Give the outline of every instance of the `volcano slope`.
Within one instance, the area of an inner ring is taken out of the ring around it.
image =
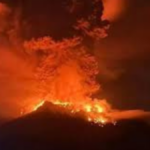
[[[32,113],[23,117],[7,123],[0,128],[0,150],[56,150],[60,149],[69,150],[132,150],[150,150],[150,126],[144,122],[137,120],[128,120],[119,122],[115,125],[109,124],[102,127],[95,124],[92,124],[79,117],[74,117],[70,116],[65,112],[64,108],[60,108],[51,104],[46,104],[35,112]]]

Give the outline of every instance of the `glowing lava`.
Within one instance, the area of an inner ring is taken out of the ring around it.
[[[102,102],[92,101],[86,104],[80,103],[75,103],[75,104],[67,102],[62,102],[58,100],[54,101],[51,101],[52,104],[66,109],[69,113],[74,115],[74,117],[77,113],[79,114],[80,112],[81,117],[85,119],[89,122],[95,123],[100,125],[104,125],[105,124],[110,123],[110,122],[115,124],[115,122],[109,115],[110,111],[110,107],[108,107],[106,103],[103,100],[103,105]],[[34,106],[33,110],[30,111],[36,111],[45,104],[46,101],[42,100],[41,102]]]
[[[43,101],[41,102],[34,107],[33,111],[39,110],[37,109],[44,105],[45,101]]]

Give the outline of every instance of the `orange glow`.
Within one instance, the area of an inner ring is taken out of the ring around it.
[[[125,10],[126,5],[126,1],[124,0],[103,0],[104,6],[104,10],[103,19],[109,19],[107,20],[113,21],[119,18]]]
[[[91,112],[92,107],[90,105],[86,105],[85,108],[86,113],[87,112]]]
[[[94,99],[90,97],[100,89],[100,85],[96,81],[96,75],[99,73],[98,68],[98,64],[94,56],[88,54],[84,46],[79,46],[81,42],[81,38],[76,38],[68,40],[64,40],[60,42],[53,41],[50,37],[43,37],[45,38],[40,38],[36,40],[34,38],[30,41],[25,42],[25,47],[29,54],[33,54],[40,49],[45,53],[44,59],[42,58],[36,73],[37,80],[39,84],[37,91],[39,91],[40,95],[41,96],[37,96],[37,99],[43,99],[39,102],[31,101],[29,102],[30,108],[27,112],[35,111],[44,104],[45,100],[57,106],[63,107],[71,115],[77,116],[79,115],[83,118],[89,122],[99,124],[105,124],[109,122],[115,122],[110,116],[110,114],[113,110],[106,100]]]
[[[54,101],[49,101],[53,104],[57,106],[59,106],[64,108],[71,114],[76,115],[76,113],[80,113],[82,117],[88,121],[88,122],[92,122],[98,124],[103,124],[110,123],[110,122],[114,123],[114,121],[109,116],[110,107],[108,107],[106,103],[103,101],[103,103],[101,101],[97,102],[96,100],[90,101],[87,104],[86,102],[80,103],[74,103],[74,104],[70,102],[62,102],[58,100]],[[44,105],[45,101],[43,99],[41,102],[33,107],[33,110],[29,110],[32,112],[32,111],[36,111],[41,107]],[[105,103],[105,106],[104,104]]]
[[[0,47],[1,51],[0,50],[1,61],[0,66],[1,72],[0,77],[3,84],[1,92],[1,112],[7,115],[18,117],[32,112],[38,111],[45,103],[47,101],[57,106],[65,108],[61,110],[68,111],[71,116],[79,116],[89,122],[103,125],[109,123],[116,123],[117,120],[142,116],[149,115],[149,113],[142,111],[130,111],[120,112],[112,109],[110,105],[106,100],[96,99],[93,98],[94,95],[100,94],[101,86],[97,81],[97,75],[100,73],[99,64],[94,55],[94,49],[89,49],[95,47],[100,48],[92,42],[102,39],[107,36],[107,27],[98,27],[97,24],[94,28],[95,21],[91,26],[89,22],[83,19],[77,21],[76,29],[82,29],[83,36],[75,36],[69,39],[64,39],[60,41],[56,41],[50,36],[41,37],[37,39],[33,38],[28,41],[24,41],[23,37],[19,37],[22,33],[21,20],[19,20],[21,14],[19,12],[15,12],[12,21],[8,21],[10,14],[9,14],[12,10],[4,4],[0,2],[0,33],[2,33],[2,39]],[[102,20],[107,19],[113,21],[121,15],[125,7],[125,0],[103,0],[105,8]],[[96,19],[94,16],[89,16],[90,20]],[[5,111],[6,108],[11,111]],[[87,36],[91,38],[84,38]],[[92,39],[90,43],[89,39]],[[88,42],[88,45],[84,44]]]
[[[45,101],[42,101],[34,107],[33,110],[34,111],[39,110],[37,109],[44,105]]]

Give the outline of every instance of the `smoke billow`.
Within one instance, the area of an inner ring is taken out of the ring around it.
[[[23,107],[23,103],[24,103],[27,97],[27,96],[31,94],[33,90],[32,88],[34,83],[33,74],[33,69],[31,63],[29,66],[29,60],[25,59],[25,57],[21,54],[23,53],[23,49],[21,49],[21,43],[18,43],[18,39],[15,35],[14,32],[16,31],[16,27],[14,23],[15,23],[17,18],[13,17],[10,15],[12,11],[6,4],[2,3],[0,3],[0,25],[1,23],[0,30],[0,116],[7,117],[17,116],[20,112],[20,108]]]
[[[90,54],[89,51],[91,52],[91,48],[94,52],[94,47],[90,47],[90,48],[86,45],[88,41],[93,42],[98,41],[103,38],[107,36],[106,30],[108,29],[108,21],[103,22],[101,19],[97,19],[102,15],[102,6],[100,10],[95,9],[93,14],[87,17],[87,13],[83,19],[82,16],[75,20],[76,24],[72,27],[71,23],[71,28],[79,34],[74,35],[74,33],[70,39],[65,37],[58,41],[54,38],[50,36],[43,36],[38,38],[32,34],[32,39],[28,40],[24,39],[21,35],[20,31],[23,31],[25,26],[20,26],[20,13],[14,13],[14,17],[11,17],[11,9],[5,4],[0,3],[0,22],[2,22],[2,25],[0,29],[0,38],[2,42],[0,42],[0,100],[0,112],[2,115],[13,116],[18,116],[22,109],[26,109],[35,105],[38,101],[45,100],[51,101],[55,100],[59,100],[74,103],[82,103],[84,100],[84,104],[85,104],[94,99],[92,98],[95,93],[100,90],[100,86],[96,80],[96,76],[99,72],[98,68],[98,64],[95,57]],[[99,105],[105,103],[105,104],[109,112],[111,111],[111,107],[104,101],[99,101]],[[10,24],[7,21],[11,19],[12,20]],[[24,25],[30,26],[29,22]],[[65,27],[65,32],[68,32],[66,26]],[[97,15],[97,18],[93,17],[93,15]],[[23,20],[23,22],[27,22],[27,20]],[[34,28],[33,24],[30,25]],[[68,29],[70,34],[71,30]],[[123,117],[120,118],[125,118],[123,113]],[[44,25],[47,22],[43,22]],[[120,119],[118,116],[116,119]],[[130,114],[131,117],[131,113],[126,113]],[[91,9],[89,12],[91,13]]]
[[[23,104],[28,94],[29,96],[30,94],[30,93],[33,89],[32,90],[33,84],[33,80],[32,82],[33,74],[32,69],[27,62],[23,60],[20,56],[17,56],[14,52],[10,51],[10,47],[9,49],[2,49],[1,47],[0,54],[0,98],[0,114],[4,115],[11,116],[19,114],[20,108]]]
[[[63,101],[79,101],[83,99],[88,99],[94,93],[99,89],[99,85],[97,84],[95,79],[98,72],[97,62],[94,57],[87,53],[87,47],[82,44],[84,38],[80,36],[75,37],[57,42],[53,38],[49,37],[42,37],[38,39],[26,41],[20,36],[25,27],[21,22],[23,22],[19,15],[17,15],[21,13],[15,11],[15,13],[5,4],[0,4],[3,8],[1,12],[3,16],[1,19],[4,25],[2,30],[0,38],[3,39],[1,46],[1,56],[2,56],[0,69],[1,71],[1,90],[0,97],[4,100],[1,100],[1,111],[7,115],[13,115],[27,108],[31,106],[36,104],[39,99],[54,100],[59,99]],[[84,32],[84,35],[94,38],[98,39],[102,38],[106,36],[105,31],[102,27],[94,26],[91,21],[96,21],[95,18],[86,18],[87,14],[83,17],[85,18],[81,19],[78,16],[75,20],[76,24],[70,26],[74,30],[80,30],[80,32]],[[95,14],[99,14],[97,23],[102,21],[99,18],[102,10],[98,11],[96,8]],[[9,25],[8,20],[12,20]],[[66,30],[66,32],[70,32],[69,27],[68,29],[69,31]],[[25,22],[29,20],[27,19]]]
[[[99,85],[97,84],[95,79],[97,74],[98,74],[98,65],[94,57],[88,54],[86,51],[85,47],[81,46],[81,40],[77,38],[68,40],[65,40],[61,42],[56,42],[51,39],[52,38],[47,37],[43,38],[42,38],[37,41],[35,40],[25,43],[26,50],[32,55],[36,55],[39,49],[43,54],[44,55],[40,55],[39,65],[37,69],[37,76],[40,83],[41,81],[48,91],[43,95],[52,95],[48,98],[53,99],[59,99],[64,100],[68,99],[69,101],[72,99],[80,100],[86,97],[86,96],[90,96],[99,89]],[[43,89],[44,89],[42,85],[41,87]]]

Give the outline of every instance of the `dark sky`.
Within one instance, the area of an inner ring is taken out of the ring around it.
[[[103,41],[102,44],[103,49],[101,53],[99,50],[99,59],[103,58],[107,63],[106,67],[112,70],[116,71],[121,72],[115,79],[111,79],[101,80],[103,89],[104,96],[108,98],[114,106],[127,109],[143,109],[150,110],[150,40],[149,42],[150,36],[150,0],[131,0],[133,1],[128,0],[128,7],[125,14],[121,18],[116,21],[112,23],[111,29],[110,29],[108,38]]]

